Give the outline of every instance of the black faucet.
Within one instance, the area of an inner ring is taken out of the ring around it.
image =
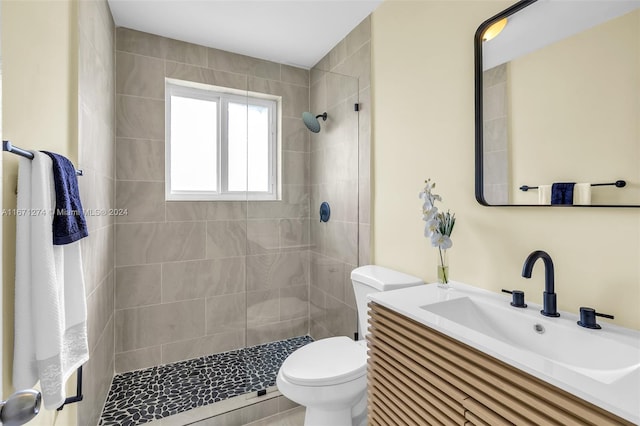
[[[552,317],[559,317],[560,315],[557,311],[557,299],[554,290],[554,269],[551,257],[544,251],[540,250],[536,250],[527,257],[523,265],[522,276],[526,278],[531,278],[532,270],[535,263],[540,258],[544,261],[545,267],[545,289],[543,293],[543,310],[541,310],[541,315]]]

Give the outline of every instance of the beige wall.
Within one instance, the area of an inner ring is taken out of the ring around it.
[[[128,210],[128,215],[116,218],[116,371],[124,371],[192,358],[301,335],[308,334],[309,232],[309,136],[300,118],[309,105],[309,71],[127,29],[118,28],[116,47],[116,102],[117,118],[116,203],[118,208]],[[262,202],[211,202],[165,201],[164,186],[164,87],[165,77],[282,96],[282,200]]]
[[[423,225],[418,195],[425,179],[430,177],[437,182],[437,192],[444,196],[440,207],[452,209],[458,217],[450,257],[451,275],[453,279],[496,291],[502,288],[518,288],[526,291],[528,300],[540,304],[544,281],[543,265],[536,265],[532,280],[521,278],[522,264],[527,255],[535,249],[546,250],[554,259],[559,308],[576,313],[581,305],[616,315],[614,323],[640,329],[640,209],[611,209],[489,208],[481,206],[474,200],[474,132],[473,37],[477,26],[487,18],[509,6],[510,2],[478,1],[386,1],[372,15],[372,90],[374,103],[373,186],[373,246],[375,263],[400,269],[431,281],[436,280],[436,251],[423,236]]]
[[[45,1],[2,1],[3,106],[3,137],[21,148],[56,151],[77,162],[77,38],[76,5],[68,1],[49,2]],[[3,335],[3,392],[6,397],[14,391],[11,381],[13,350],[13,316],[15,257],[15,216],[3,216]],[[16,206],[16,186],[18,157],[4,152],[3,157],[3,208],[10,209]],[[76,424],[76,406],[72,405],[60,412],[42,411],[31,424],[68,426]],[[75,377],[71,377],[68,392],[72,394]]]
[[[352,336],[357,329],[357,315],[350,273],[359,264],[368,264],[370,257],[369,239],[370,229],[370,121],[371,112],[370,93],[371,35],[370,19],[368,16],[342,40],[320,61],[311,69],[310,106],[311,112],[316,115],[328,112],[327,122],[321,122],[321,132],[311,135],[311,211],[314,219],[311,224],[310,315],[310,334],[316,339],[339,335]],[[319,208],[323,201],[329,202],[331,209],[330,221],[323,223],[317,220]],[[359,103],[360,112],[354,111],[354,103]]]
[[[564,40],[509,62],[509,125],[512,150],[513,177],[510,190],[525,184],[534,186],[556,182],[612,182],[619,179],[627,180],[626,188],[604,187],[593,188],[592,204],[640,204],[640,51],[640,9]],[[513,200],[519,204],[537,204],[537,191],[524,192],[515,190]]]

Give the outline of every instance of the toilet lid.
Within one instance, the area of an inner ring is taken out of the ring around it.
[[[357,343],[345,336],[339,336],[315,341],[296,350],[282,363],[281,372],[286,379],[294,384],[309,386],[320,386],[343,383],[353,380],[366,374],[367,354],[366,346]]]

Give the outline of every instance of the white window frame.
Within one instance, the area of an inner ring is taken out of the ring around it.
[[[179,80],[166,78],[165,83],[165,199],[169,201],[207,201],[218,200],[222,201],[245,200],[280,200],[280,136],[279,127],[281,112],[281,97],[262,93],[251,92]],[[217,191],[209,191],[172,190],[171,183],[171,95],[217,102],[218,127],[217,132],[217,140],[211,142],[216,144],[217,150]],[[251,105],[259,105],[267,108],[269,124],[268,173],[268,183],[269,191],[228,191],[228,106],[229,102],[233,102]]]

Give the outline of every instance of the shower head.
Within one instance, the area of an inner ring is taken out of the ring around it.
[[[306,126],[310,131],[315,133],[319,133],[321,127],[318,118],[322,118],[323,122],[327,120],[327,113],[325,112],[322,114],[315,116],[309,112],[303,112],[302,117],[303,121]]]

